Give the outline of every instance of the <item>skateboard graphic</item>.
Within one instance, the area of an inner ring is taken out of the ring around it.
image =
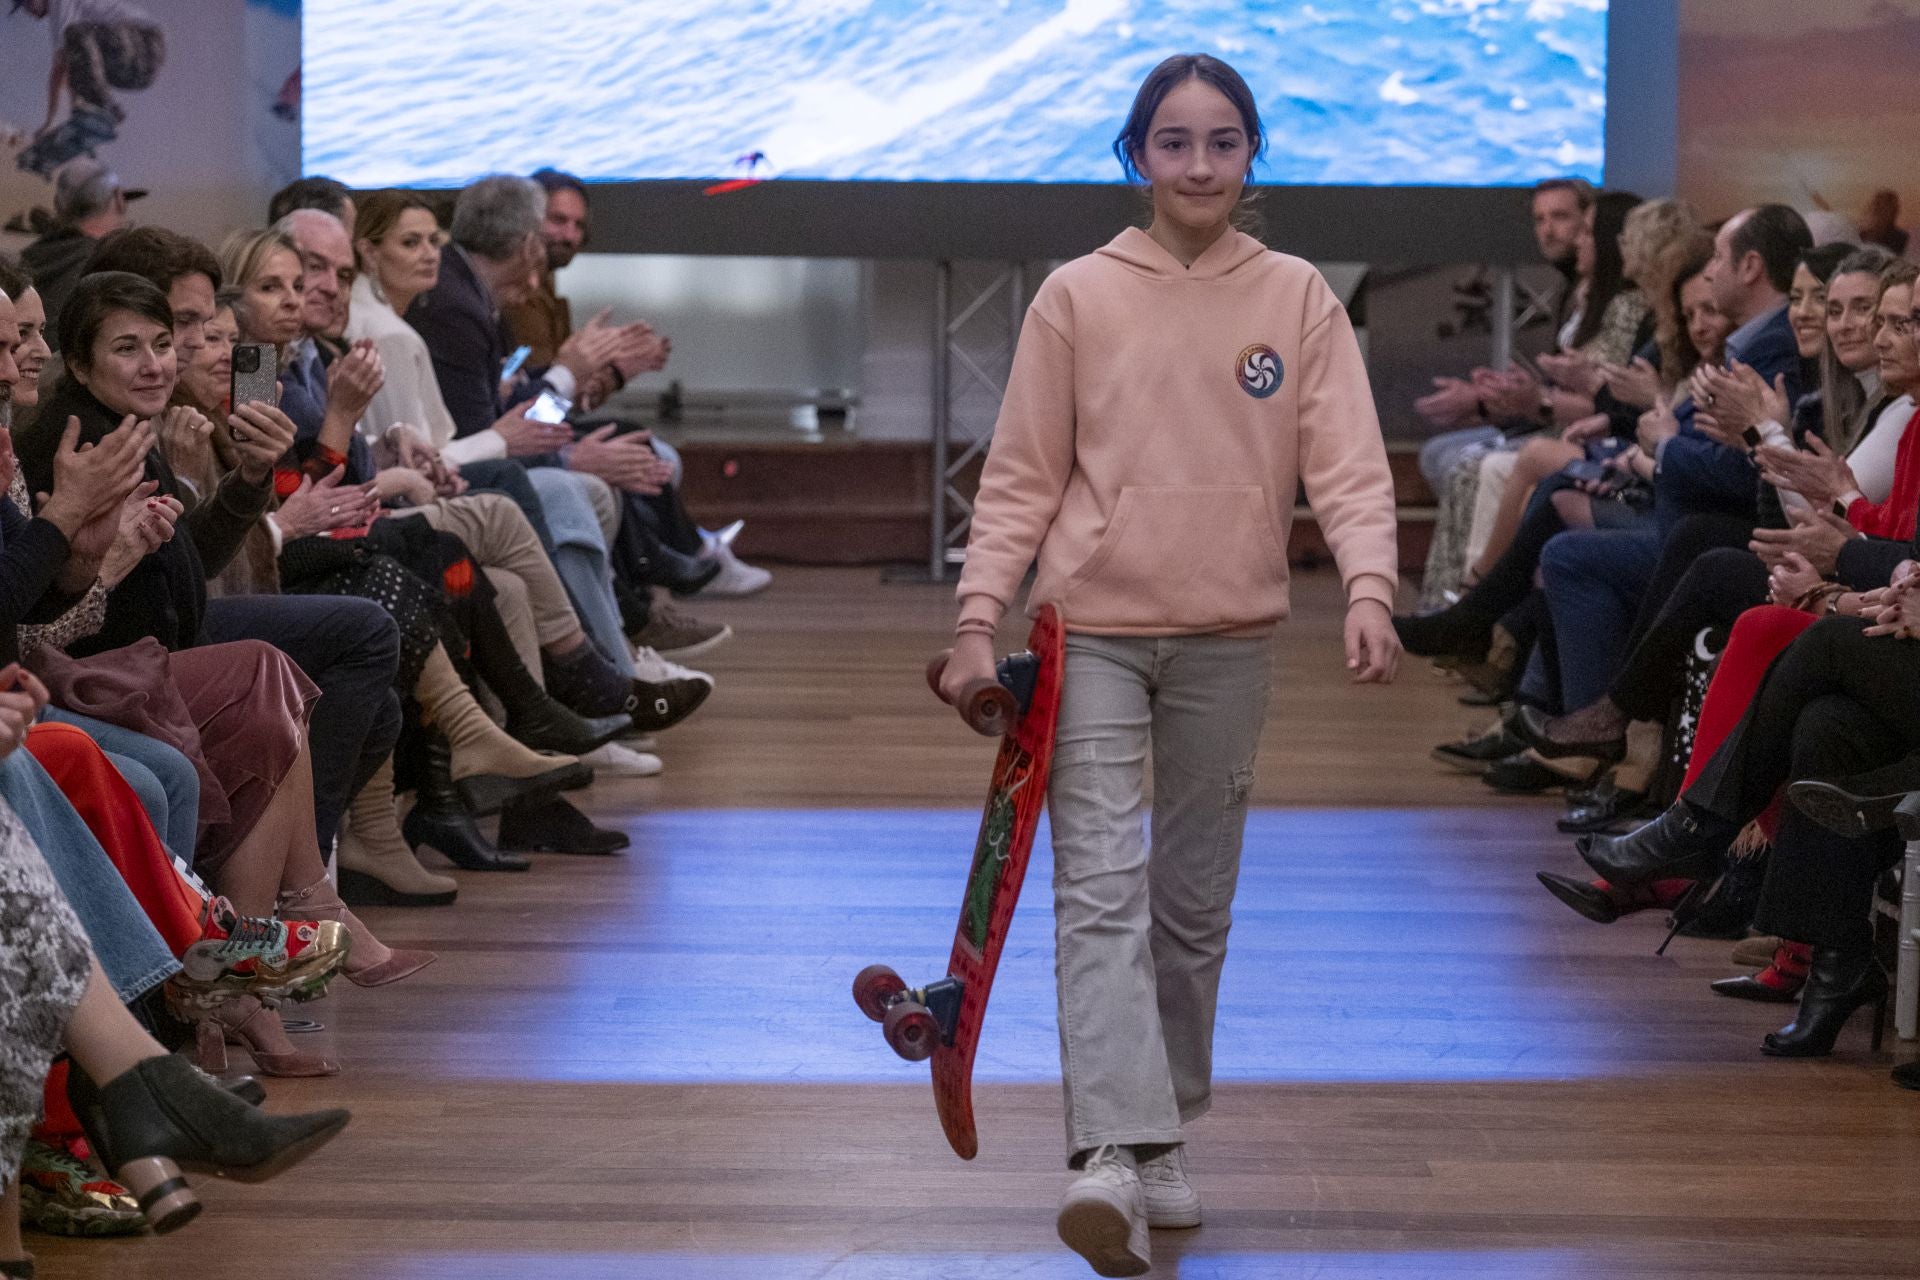
[[[862,1012],[882,1024],[887,1043],[902,1057],[914,1062],[931,1058],[936,1107],[949,1144],[962,1159],[972,1159],[978,1151],[971,1092],[973,1066],[990,990],[1027,868],[1046,796],[1061,694],[1064,633],[1058,610],[1050,603],[1039,608],[1026,651],[999,661],[997,682],[980,681],[963,692],[958,705],[963,716],[979,733],[1002,736],[945,976],[923,987],[909,988],[892,968],[876,964],[863,969],[853,981],[853,995]],[[928,677],[937,694],[944,654],[929,665]]]
[[[76,106],[64,120],[28,140],[25,132],[0,128],[0,136],[6,136],[9,144],[22,146],[16,160],[18,168],[49,179],[61,165],[81,155],[93,155],[97,148],[115,140],[117,136],[117,123],[109,113]]]

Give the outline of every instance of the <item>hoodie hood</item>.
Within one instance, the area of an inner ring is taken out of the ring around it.
[[[1136,273],[1156,278],[1183,280],[1202,280],[1226,278],[1260,261],[1269,251],[1259,240],[1230,228],[1202,253],[1190,267],[1184,265],[1140,227],[1129,227],[1096,252],[1096,256],[1114,259]]]
[[[97,242],[76,230],[63,227],[52,231],[25,247],[21,252],[21,263],[37,280],[40,276],[70,271],[84,263],[92,254]]]

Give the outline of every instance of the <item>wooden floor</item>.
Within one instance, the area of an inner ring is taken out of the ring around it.
[[[1053,1237],[1053,1208],[1064,1181],[1044,849],[1014,929],[982,1052],[981,1157],[963,1164],[942,1143],[922,1066],[897,1061],[846,996],[851,973],[875,959],[927,978],[945,958],[990,748],[929,699],[918,670],[951,618],[945,590],[881,583],[872,571],[785,570],[762,598],[700,609],[735,623],[740,635],[707,663],[721,684],[707,711],[666,740],[663,779],[595,787],[590,807],[632,833],[634,848],[615,859],[543,858],[529,876],[466,876],[455,908],[377,915],[388,940],[434,946],[442,961],[396,988],[344,991],[314,1007],[349,1070],[335,1080],[270,1082],[273,1108],[349,1105],[356,1121],[335,1145],[277,1182],[248,1188],[198,1180],[210,1211],[178,1236],[122,1242],[31,1240],[45,1277],[355,1280],[1082,1277],[1091,1273]],[[1531,872],[1578,865],[1548,802],[1507,802],[1428,763],[1426,749],[1470,723],[1449,684],[1416,667],[1392,690],[1347,688],[1338,661],[1335,583],[1300,583],[1256,795],[1218,1030],[1216,1110],[1191,1130],[1191,1167],[1208,1206],[1203,1229],[1155,1235],[1156,1275],[1198,1278],[1885,1277],[1920,1275],[1920,1096],[1894,1090],[1856,1025],[1830,1061],[1773,1062],[1756,1051],[1782,1011],[1713,998],[1704,984],[1729,972],[1725,944],[1681,941],[1662,960],[1653,918],[1592,926],[1546,897]]]

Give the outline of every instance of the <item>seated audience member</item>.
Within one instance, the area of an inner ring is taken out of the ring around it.
[[[555,274],[572,262],[588,240],[590,217],[587,186],[576,177],[551,169],[541,169],[530,176],[548,196],[541,231],[546,253],[534,287],[521,302],[503,310],[514,341],[532,348],[527,368],[537,370],[550,365],[573,333],[570,302],[557,294]],[[637,508],[668,546],[685,555],[705,554],[720,561],[723,569],[700,591],[707,596],[741,596],[755,593],[771,583],[771,573],[743,563],[732,552],[731,539],[698,530],[677,500],[680,466],[677,453],[662,441],[654,440],[650,446],[673,470],[668,488]],[[580,406],[591,411],[621,389],[633,376],[663,368],[671,349],[671,340],[642,324],[634,327],[636,340],[605,366],[579,396]],[[668,651],[687,651],[686,637],[675,633],[687,620],[662,606],[635,637],[636,643]],[[584,425],[603,425],[607,418],[582,418]]]
[[[277,225],[293,212],[303,209],[313,209],[329,214],[341,222],[350,236],[354,233],[357,214],[357,204],[350,189],[335,179],[316,175],[295,180],[279,190],[269,199],[267,225]]]
[[[1650,525],[1616,530],[1572,530],[1556,535],[1540,553],[1541,575],[1556,644],[1557,685],[1563,707],[1584,707],[1604,693],[1625,654],[1625,643],[1661,559],[1663,544],[1683,519],[1692,516],[1716,517],[1722,546],[1746,542],[1756,518],[1759,476],[1743,445],[1724,444],[1694,423],[1695,409],[1704,408],[1698,388],[1713,375],[1703,368],[1694,378],[1695,393],[1669,417],[1659,418],[1642,431],[1641,445],[1657,462],[1652,481],[1654,519]],[[1778,379],[1790,404],[1797,402],[1807,382],[1785,301],[1800,254],[1812,245],[1800,215],[1783,206],[1762,206],[1737,215],[1721,228],[1705,276],[1717,306],[1736,326],[1727,339],[1727,365],[1746,364],[1771,387]]]
[[[341,920],[354,936],[354,952],[345,972],[359,985],[378,985],[405,977],[432,960],[432,954],[389,950],[341,902],[328,881],[313,829],[314,804],[306,715],[318,691],[279,650],[258,641],[193,648],[206,607],[202,545],[215,564],[225,561],[258,514],[222,509],[186,537],[170,538],[151,551],[107,597],[104,628],[130,613],[167,632],[179,647],[156,666],[136,648],[92,669],[97,679],[125,678],[129,691],[159,682],[176,687],[196,731],[215,791],[204,790],[196,864],[244,914],[265,916],[278,907],[308,917]],[[157,286],[129,273],[99,273],[82,280],[61,319],[69,367],[19,448],[31,490],[57,496],[76,441],[94,444],[134,430],[137,466],[165,498],[178,497],[170,470],[139,423],[165,410],[176,380],[171,313]],[[249,447],[285,446],[266,418],[241,407],[227,421]],[[96,654],[109,647],[94,637],[75,646]],[[49,425],[67,423],[62,439],[46,442]]]
[[[541,635],[542,662],[555,697],[587,715],[629,714],[644,733],[668,728],[693,712],[712,689],[712,678],[656,660],[644,677],[618,623],[609,572],[600,560],[575,579],[577,598],[592,602],[588,612],[610,632],[603,648],[589,641],[528,524],[510,503],[489,495],[458,496],[466,481],[443,466],[433,445],[409,424],[385,424],[379,437],[396,451],[403,449],[442,479],[443,495],[413,467],[382,468],[375,482],[388,475],[413,483],[407,500],[427,503],[436,526],[454,522],[485,564],[512,567],[529,589],[542,588],[552,603],[542,619],[550,634]],[[337,222],[316,211],[297,211],[286,220],[305,263],[303,316],[309,338],[331,318],[345,296],[339,286],[355,274],[352,253]],[[384,383],[384,364],[372,342],[361,339],[350,358],[365,354],[382,365],[364,402],[356,398],[349,414],[330,409],[314,429],[302,433],[323,466],[345,463],[350,481],[370,473],[377,463],[357,426],[373,393]],[[575,510],[571,523],[589,538],[599,531],[597,516],[590,518],[579,494],[593,479],[542,467],[540,476],[526,476],[540,492],[539,507],[550,524]],[[621,752],[616,765],[628,773],[642,770]],[[483,515],[490,533],[473,524],[475,514]]]
[[[19,1173],[23,1146],[42,1110],[42,1083],[57,1053],[64,1049],[72,1056],[68,1091],[101,1160],[134,1192],[156,1231],[183,1226],[199,1208],[175,1160],[240,1175],[290,1164],[337,1134],[349,1119],[344,1110],[271,1118],[172,1054],[150,1036],[121,1004],[80,923],[30,835],[13,811],[0,804],[0,915],[23,926],[0,939],[6,962],[0,964],[0,1185],[12,1187]],[[32,697],[15,692],[0,696],[0,754],[16,752],[35,710]],[[9,1275],[32,1275],[15,1212],[0,1214],[0,1266]]]
[[[1598,326],[1585,342],[1578,341],[1587,328],[1585,314],[1574,334],[1575,345],[1563,354],[1541,356],[1539,362],[1561,394],[1555,404],[1557,421],[1568,413],[1581,415],[1569,425],[1530,436],[1510,459],[1511,474],[1490,492],[1484,477],[1477,499],[1474,533],[1469,537],[1469,551],[1480,541],[1481,511],[1492,497],[1498,503],[1482,545],[1463,577],[1468,586],[1485,576],[1511,543],[1536,485],[1592,451],[1618,429],[1619,419],[1606,411],[1607,370],[1624,368],[1631,356],[1650,355],[1660,308],[1654,300],[1667,292],[1672,282],[1662,274],[1675,268],[1667,250],[1699,232],[1691,207],[1677,200],[1653,200],[1630,208],[1616,238],[1607,236],[1620,204],[1608,196],[1596,208],[1594,226],[1581,240],[1580,271],[1595,298],[1608,298]],[[1617,239],[1617,250],[1606,248]]]
[[[1911,571],[1897,585],[1873,594],[1860,617],[1824,617],[1803,632],[1766,671],[1738,723],[1703,763],[1676,803],[1652,822],[1623,837],[1583,837],[1580,856],[1612,885],[1633,886],[1667,876],[1709,881],[1719,875],[1737,834],[1767,811],[1788,782],[1818,781],[1865,793],[1886,783],[1882,771],[1905,769],[1920,742],[1920,673],[1914,669],[1920,647],[1901,641],[1920,633],[1920,597]],[[1877,879],[1900,857],[1903,846],[1891,829],[1834,831],[1792,804],[1781,806],[1755,924],[1761,931],[1810,948],[1794,1022],[1764,1038],[1762,1051],[1772,1056],[1820,1056],[1830,1053],[1845,1021],[1862,1005],[1884,1008],[1889,986],[1873,947],[1872,904]]]
[[[1522,736],[1544,754],[1618,757],[1624,750],[1626,724],[1633,720],[1660,720],[1677,693],[1686,654],[1703,628],[1729,628],[1741,613],[1768,600],[1771,580],[1783,567],[1803,595],[1836,569],[1840,554],[1861,535],[1890,536],[1904,546],[1914,515],[1914,503],[1883,510],[1897,482],[1896,449],[1920,468],[1919,438],[1906,446],[1920,374],[1914,341],[1885,322],[1909,311],[1915,267],[1890,264],[1882,251],[1829,246],[1804,254],[1793,291],[1807,309],[1817,297],[1822,322],[1816,330],[1795,319],[1800,351],[1821,360],[1822,392],[1802,399],[1799,412],[1790,416],[1753,374],[1716,392],[1715,429],[1738,436],[1750,423],[1761,437],[1786,445],[1789,436],[1779,419],[1796,418],[1797,435],[1819,452],[1801,456],[1769,446],[1759,454],[1764,464],[1793,469],[1820,468],[1791,481],[1777,472],[1767,474],[1795,523],[1754,530],[1765,557],[1747,548],[1719,547],[1693,559],[1634,644],[1618,676],[1601,699],[1553,720],[1533,709],[1518,720]],[[1860,495],[1844,522],[1811,519],[1849,491]],[[1883,308],[1877,332],[1859,320],[1864,305]],[[1841,257],[1824,287],[1816,271],[1835,257]],[[1875,394],[1874,403],[1863,403],[1862,380]],[[1906,481],[1920,486],[1920,469]],[[1842,448],[1826,446],[1829,434]]]
[[[456,203],[452,243],[442,260],[438,285],[415,298],[404,315],[427,342],[442,396],[460,438],[487,429],[502,416],[504,401],[500,384],[508,351],[497,307],[525,295],[544,256],[541,230],[546,194],[536,183],[518,177],[492,176],[466,187]],[[568,472],[598,477],[623,493],[613,552],[615,574],[629,586],[657,583],[687,594],[711,582],[723,568],[716,556],[684,553],[668,546],[652,528],[658,513],[639,507],[648,496],[663,496],[673,470],[651,447],[645,432],[618,434],[614,423],[593,429],[554,456],[528,461],[556,463]],[[631,330],[614,329],[598,317],[562,344],[555,364],[515,393],[528,401],[544,389],[569,402],[633,338]],[[644,595],[623,595],[624,623],[630,635],[642,631]]]
[[[199,618],[146,617],[137,606],[111,612],[102,633],[83,643],[77,654],[125,645],[152,634],[168,647],[256,638],[268,641],[290,658],[321,691],[311,711],[316,833],[322,848],[330,848],[345,804],[391,753],[401,727],[400,706],[391,689],[401,639],[392,620],[373,602],[342,597],[327,600],[228,593],[190,611]],[[242,427],[220,426],[224,442],[243,463],[226,472],[213,491],[202,492],[185,522],[201,581],[222,576],[273,501],[272,471],[293,431],[290,421],[272,405],[247,407]],[[160,228],[140,227],[123,232],[100,244],[96,265],[100,271],[124,271],[142,278],[164,292],[173,323],[175,373],[203,348],[222,272],[218,259],[200,243]],[[162,486],[177,484],[163,455],[155,461],[169,473]],[[204,532],[215,536],[198,546]],[[162,434],[172,430],[161,417]]]
[[[54,224],[22,252],[21,263],[33,279],[51,322],[56,320],[68,294],[88,268],[88,261],[100,240],[129,225],[128,202],[143,197],[147,192],[127,190],[116,175],[98,160],[86,155],[67,162],[54,174]],[[53,350],[58,351],[57,336],[52,339]]]
[[[1500,427],[1482,421],[1488,416],[1482,407],[1485,395],[1484,384],[1493,371],[1482,369],[1467,378],[1435,377],[1434,390],[1415,404],[1420,416],[1443,433],[1428,440],[1421,450],[1420,466],[1432,491],[1441,495],[1465,448],[1499,438]],[[1529,203],[1534,236],[1542,258],[1563,277],[1552,318],[1556,333],[1562,330],[1573,309],[1578,282],[1576,268],[1580,240],[1590,227],[1596,192],[1584,179],[1564,178],[1545,180],[1534,187]]]

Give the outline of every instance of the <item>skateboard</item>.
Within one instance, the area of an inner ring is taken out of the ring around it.
[[[92,155],[97,148],[117,139],[117,124],[110,114],[77,106],[63,121],[34,137],[21,148],[16,161],[18,168],[49,179],[61,165],[83,154]]]
[[[951,1147],[963,1160],[978,1153],[971,1092],[972,1071],[990,990],[1025,874],[1046,796],[1060,703],[1065,633],[1056,607],[1042,605],[1029,637],[1029,650],[999,661],[996,682],[978,681],[965,690],[956,706],[976,731],[1001,738],[945,977],[912,989],[887,965],[870,965],[854,978],[853,997],[862,1011],[882,1025],[887,1044],[909,1061],[931,1060],[936,1109]],[[943,654],[930,664],[927,677],[936,690],[947,656]]]

